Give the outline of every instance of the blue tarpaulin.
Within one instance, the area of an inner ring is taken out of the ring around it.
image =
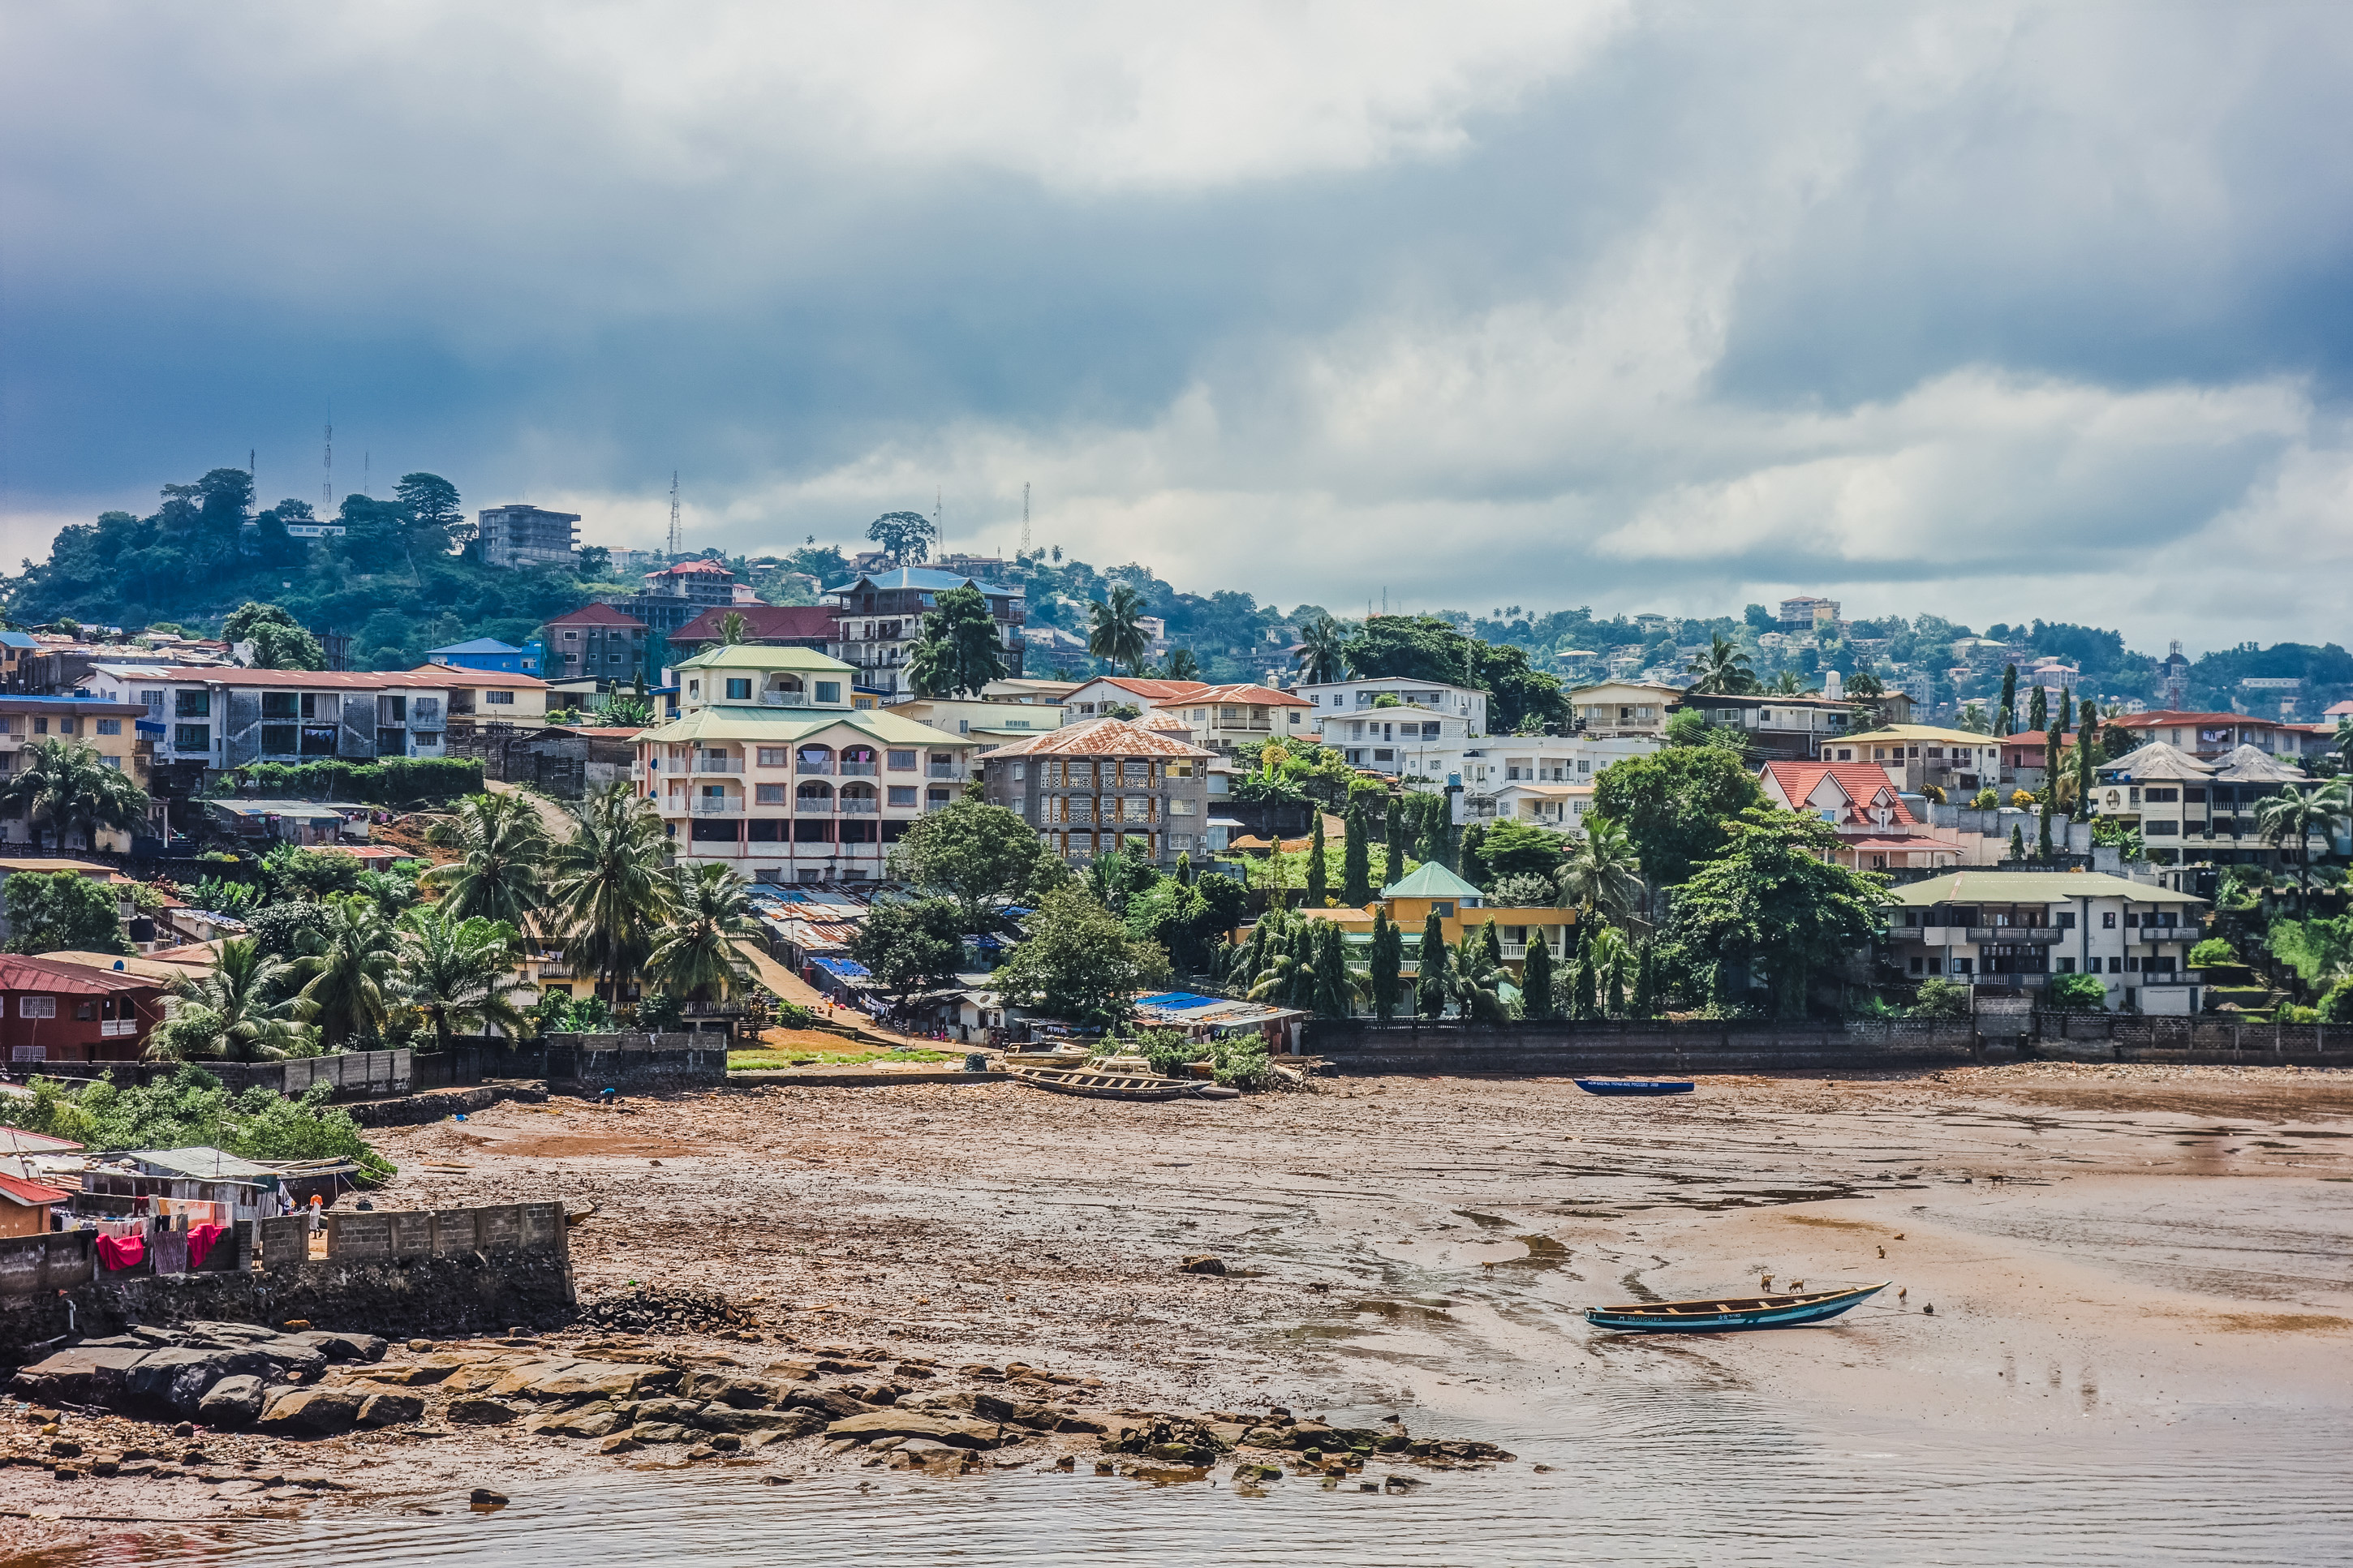
[[[809,958],[809,963],[839,978],[845,980],[856,980],[871,979],[871,972],[861,964],[850,960],[820,956]]]
[[[1187,993],[1168,993],[1137,998],[1138,1005],[1166,1011],[1179,1011],[1219,1005],[1231,999],[1208,996]]]

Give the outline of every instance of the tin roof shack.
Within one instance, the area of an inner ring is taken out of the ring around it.
[[[0,1238],[46,1234],[52,1228],[50,1215],[53,1205],[70,1203],[71,1194],[25,1177],[0,1173]]]
[[[367,823],[370,808],[360,805],[277,799],[214,799],[202,803],[213,824],[229,837],[249,841],[285,842],[308,847],[339,844],[349,826]]]
[[[134,1212],[139,1198],[195,1201],[228,1204],[235,1220],[268,1218],[279,1214],[281,1192],[301,1207],[315,1194],[330,1207],[357,1168],[348,1161],[257,1162],[207,1145],[173,1149],[122,1152],[94,1157],[86,1164],[75,1206],[80,1213],[119,1215]]]
[[[1247,1001],[1173,992],[1138,995],[1135,999],[1136,1021],[1139,1027],[1179,1029],[1193,1040],[1203,1041],[1254,1033],[1265,1041],[1271,1053],[1299,1055],[1308,1013]]]
[[[164,1016],[164,987],[153,978],[120,970],[9,954],[0,956],[0,1004],[6,1009],[0,1034],[10,1063],[130,1061],[141,1058],[148,1036]]]

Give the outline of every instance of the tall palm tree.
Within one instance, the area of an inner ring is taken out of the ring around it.
[[[736,946],[739,942],[760,940],[761,931],[750,914],[747,885],[726,866],[705,863],[678,874],[675,910],[670,923],[655,941],[646,959],[646,971],[670,995],[691,1000],[724,1000],[746,976],[749,971]]]
[[[2333,743],[2341,755],[2345,767],[2353,771],[2353,714],[2338,717]]]
[[[1773,694],[1789,696],[1801,694],[1806,689],[1801,679],[1795,669],[1784,668],[1779,673],[1771,689]]]
[[[1162,673],[1165,679],[1172,680],[1198,680],[1201,671],[1198,658],[1190,647],[1176,647],[1171,650]]]
[[[1150,636],[1140,623],[1146,605],[1142,594],[1131,584],[1124,584],[1113,587],[1106,600],[1090,605],[1091,629],[1088,641],[1088,652],[1116,666],[1124,665],[1132,674],[1140,668],[1150,647]]]
[[[290,973],[305,981],[301,994],[311,1004],[329,1049],[334,1049],[353,1035],[378,1032],[383,1027],[401,952],[394,931],[370,900],[355,895],[329,900],[314,951],[290,963]]]
[[[1688,690],[1699,694],[1736,694],[1754,692],[1758,687],[1748,655],[1734,642],[1719,634],[1713,635],[1710,647],[1694,658],[1688,669],[1696,678]]]
[[[34,742],[23,753],[26,765],[0,783],[0,803],[22,808],[29,820],[49,824],[61,847],[76,827],[82,829],[86,846],[96,847],[96,834],[100,827],[130,832],[145,825],[150,803],[147,794],[121,771],[106,765],[96,749],[75,740],[51,738]]]
[[[210,972],[199,976],[176,978],[171,985],[180,1003],[171,1017],[153,1034],[145,1053],[150,1059],[166,1060],[212,1058],[243,1061],[266,1060],[307,1054],[315,1048],[311,1032],[303,1022],[316,1010],[305,996],[285,994],[292,977],[287,962],[262,952],[253,938],[233,938],[223,942]]]
[[[1597,815],[1587,817],[1583,833],[1575,837],[1566,859],[1555,877],[1559,891],[1558,907],[1578,910],[1583,920],[1621,922],[1629,918],[1644,888],[1639,856],[1625,827],[1609,817]]]
[[[548,857],[548,897],[554,920],[566,933],[566,952],[576,966],[594,971],[609,999],[617,1006],[627,980],[640,968],[652,944],[651,931],[670,917],[678,887],[666,869],[670,852],[664,827],[650,801],[638,795],[624,780],[590,794],[575,809],[577,826],[568,839],[554,847]]]
[[[417,882],[413,879],[391,871],[364,871],[355,878],[355,890],[375,905],[379,914],[386,920],[396,919],[417,900]]]
[[[551,846],[539,813],[523,795],[483,795],[464,798],[454,816],[435,824],[428,835],[429,843],[460,851],[459,859],[427,870],[424,879],[443,889],[448,912],[458,919],[482,918],[521,927],[543,905],[547,895],[545,868]]]
[[[2256,815],[2257,831],[2275,847],[2292,837],[2297,849],[2296,875],[2300,909],[2309,904],[2311,873],[2309,838],[2316,834],[2326,841],[2333,837],[2337,825],[2353,814],[2353,801],[2348,801],[2348,781],[2337,780],[2306,792],[2293,784],[2283,786],[2280,794],[2259,804]]]
[[[458,919],[442,909],[421,907],[404,915],[398,933],[401,963],[396,992],[399,1001],[423,1014],[433,1028],[437,1047],[447,1050],[454,1024],[495,1025],[511,1037],[525,1033],[525,1019],[510,999],[511,977],[520,963],[522,941],[514,927],[481,917]]]
[[[1472,930],[1450,948],[1446,979],[1450,996],[1458,1003],[1461,1016],[1483,1022],[1504,1022],[1511,1015],[1501,994],[1501,987],[1512,979],[1480,931]]]
[[[747,623],[744,616],[739,611],[731,611],[722,616],[719,628],[723,645],[732,647],[744,644]]]
[[[1302,628],[1300,648],[1296,658],[1303,683],[1324,684],[1344,679],[1345,672],[1345,635],[1339,623],[1327,615]]]

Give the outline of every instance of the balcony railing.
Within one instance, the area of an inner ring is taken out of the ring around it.
[[[799,692],[765,691],[760,696],[761,705],[782,707],[801,707],[809,705],[807,694]]]
[[[874,776],[877,772],[877,765],[871,762],[844,761],[839,763],[839,772],[845,775]]]
[[[740,773],[744,766],[741,758],[699,758],[694,761],[692,772],[702,773]]]
[[[934,779],[955,780],[964,777],[963,769],[955,763],[932,763],[927,765],[926,773],[927,776]]]
[[[2059,928],[1999,926],[1999,927],[1966,927],[1966,941],[1974,943],[2021,942],[2048,944],[2059,942],[2066,933]]]
[[[138,1026],[136,1019],[100,1019],[100,1037],[114,1037],[134,1035]]]
[[[841,814],[859,815],[879,815],[879,803],[873,800],[852,797],[845,797],[838,800],[837,808]]]
[[[815,761],[804,758],[797,763],[796,770],[797,773],[807,775],[831,775],[835,770],[830,761]]]
[[[733,799],[706,800],[698,798],[691,802],[689,808],[694,815],[715,815],[741,814],[743,807],[740,798]]]

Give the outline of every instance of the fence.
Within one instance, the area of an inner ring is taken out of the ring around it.
[[[2036,1012],[2032,1016],[2032,1038],[2037,1049],[2051,1055],[2077,1055],[2074,1045],[2105,1045],[2106,1050],[2089,1052],[2100,1060],[2264,1065],[2353,1066],[2353,1025],[2236,1023],[2208,1016],[2192,1017],[2141,1016],[2091,1013]]]
[[[332,1260],[374,1259],[396,1261],[472,1253],[565,1250],[566,1245],[565,1216],[561,1203],[543,1202],[448,1210],[353,1212],[325,1215],[326,1257]]]
[[[406,1093],[412,1086],[412,1052],[406,1049],[348,1053],[256,1063],[204,1060],[191,1064],[217,1079],[232,1094],[258,1087],[297,1097],[318,1082],[329,1085],[337,1098]],[[175,1076],[183,1064],[176,1062],[47,1062],[17,1066],[33,1076],[85,1079],[111,1076],[119,1086],[140,1086]]]
[[[89,1282],[95,1275],[95,1231],[69,1231],[0,1239],[0,1295],[26,1296],[60,1290]]]
[[[1768,1024],[1730,1022],[1597,1021],[1583,1023],[1532,1021],[1491,1026],[1454,1020],[1380,1025],[1366,1020],[1317,1020],[1311,1025],[1306,1048],[1345,1070],[1493,1072],[1527,1074],[1641,1071],[1767,1071],[1830,1067],[1855,1069],[1897,1068],[1974,1059],[1985,1049],[1968,1018]]]
[[[545,1053],[536,1043],[525,1047],[511,1040],[485,1037],[454,1040],[448,1050],[418,1051],[413,1058],[410,1082],[411,1090],[474,1087],[496,1079],[541,1079],[545,1071]]]
[[[726,1078],[728,1036],[690,1032],[653,1035],[638,1033],[597,1034],[553,1032],[544,1037],[546,1081],[551,1089],[670,1082],[723,1084]]]

